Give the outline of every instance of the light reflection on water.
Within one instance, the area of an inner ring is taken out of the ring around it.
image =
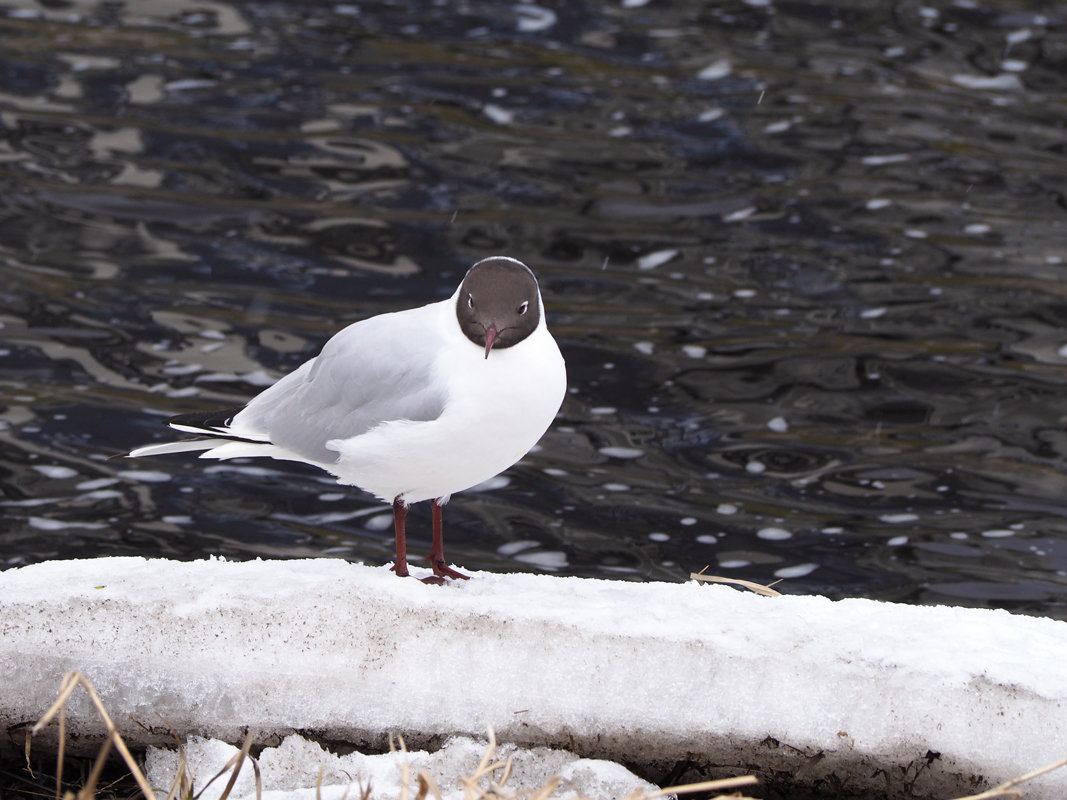
[[[501,251],[526,259],[540,274],[552,324],[569,364],[571,391],[558,420],[537,451],[491,486],[455,498],[449,509],[449,556],[472,569],[545,569],[568,574],[678,579],[700,568],[766,582],[784,576],[787,591],[999,606],[1067,618],[1064,396],[1067,362],[1064,205],[1063,18],[1001,4],[855,9],[825,4],[568,6],[534,24],[528,9],[497,4],[232,5],[203,2],[41,6],[22,0],[0,10],[0,201],[3,547],[6,564],[101,555],[340,556],[387,562],[392,550],[383,509],[309,468],[271,462],[208,466],[186,459],[105,463],[104,456],[163,435],[163,414],[237,404],[317,351],[329,334],[356,318],[447,296],[470,261]],[[426,532],[429,511],[415,507],[412,530]]]

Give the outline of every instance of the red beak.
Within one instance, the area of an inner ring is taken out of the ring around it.
[[[485,333],[485,358],[488,358],[490,351],[494,344],[498,334],[498,331],[495,324],[490,324]]]

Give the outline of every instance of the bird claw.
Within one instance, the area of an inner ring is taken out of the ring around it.
[[[449,582],[449,578],[456,579],[469,580],[468,576],[449,567],[443,560],[431,562],[434,575],[419,579],[424,583],[431,585],[444,585]],[[406,564],[398,564],[394,563],[390,570],[394,572],[398,577],[411,577]]]
[[[435,576],[442,578],[449,578],[465,580],[469,580],[469,576],[462,573],[450,567],[442,560],[432,562],[431,566]]]

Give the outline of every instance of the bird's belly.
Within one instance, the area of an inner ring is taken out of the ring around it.
[[[511,353],[492,353],[490,359],[505,355],[490,373],[484,370],[485,362],[460,366],[467,370],[441,416],[435,420],[418,422],[403,420],[389,421],[360,436],[333,443],[340,457],[331,470],[342,483],[355,485],[388,502],[401,495],[409,503],[446,496],[469,488],[493,477],[514,464],[534,446],[554,419],[565,393],[565,371],[557,350],[556,357],[535,365],[511,357]]]

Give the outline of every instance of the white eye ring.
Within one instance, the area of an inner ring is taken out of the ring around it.
[[[523,301],[518,308],[516,312],[520,315],[524,315],[527,312],[529,303],[528,301]]]
[[[469,309],[473,309],[473,300],[472,296],[469,292],[467,298],[467,305]]]

